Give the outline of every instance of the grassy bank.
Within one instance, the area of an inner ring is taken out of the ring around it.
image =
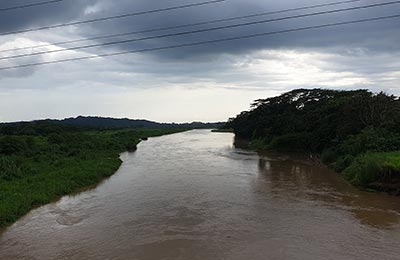
[[[343,176],[351,183],[357,186],[375,190],[381,190],[396,195],[400,195],[400,152],[390,152],[388,153],[368,153],[357,156],[351,164],[343,172]]]
[[[350,152],[342,150],[344,146],[340,146],[336,149],[327,149],[320,153],[313,153],[313,158],[333,169],[339,173],[349,182],[353,185],[365,190],[374,191],[383,191],[393,195],[400,195],[400,151],[386,152],[377,152],[373,150],[357,151]],[[257,139],[249,142],[251,148],[258,151],[302,152],[310,152],[306,149],[302,148],[304,139],[283,136],[269,141]]]
[[[235,135],[239,138],[250,140],[253,148],[260,150],[271,150],[309,153],[315,155],[319,155],[322,162],[339,172],[352,184],[364,189],[372,189],[389,192],[395,194],[400,194],[398,186],[400,143],[400,98],[395,96],[382,93],[372,93],[366,90],[342,91],[319,89],[299,89],[288,92],[276,97],[256,100],[249,111],[244,111],[234,118],[230,119],[225,128],[233,128]]]
[[[128,150],[134,150],[141,139],[184,131],[180,129],[151,129],[129,130],[96,130],[46,125],[29,126],[29,129],[18,127],[11,129],[2,129],[0,136],[0,227],[12,223],[35,207],[48,203],[61,196],[75,192],[85,187],[96,184],[103,179],[113,174],[120,167],[119,153]]]

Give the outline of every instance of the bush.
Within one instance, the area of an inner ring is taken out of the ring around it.
[[[368,154],[357,157],[355,160],[350,166],[343,171],[343,176],[351,183],[357,186],[365,187],[369,184],[378,180],[379,178],[379,174],[382,170],[381,166],[382,162],[378,161],[377,158],[369,154]]]
[[[292,133],[294,134],[290,134],[282,135],[273,139],[270,144],[270,148],[283,151],[293,150],[295,151],[299,150],[304,151],[310,150],[310,135],[306,133]]]
[[[368,153],[358,156],[350,166],[343,171],[344,177],[353,184],[362,187],[368,187],[368,185],[374,182],[390,182],[400,177],[400,152],[395,152],[391,153]]]
[[[331,149],[325,149],[321,154],[321,159],[323,163],[328,164],[334,163],[337,159],[338,155],[337,150],[329,148]]]
[[[357,135],[351,136],[340,146],[341,154],[348,154],[357,155],[368,151],[377,152],[383,152],[396,151],[400,150],[400,135],[388,132],[381,129],[364,129],[361,133]]]
[[[335,163],[334,162],[334,167],[335,171],[340,172],[341,172],[352,164],[355,158],[353,155],[344,155],[346,156],[339,157]]]
[[[7,136],[0,138],[0,154],[10,155],[19,153],[24,151],[27,147],[27,145],[24,139],[13,136]]]
[[[255,139],[251,141],[250,146],[255,149],[258,150],[267,150],[268,148],[268,142],[266,140],[260,139]]]
[[[15,159],[4,157],[0,157],[0,179],[2,180],[6,180],[6,181],[14,179],[22,176],[22,173],[20,167],[19,168],[18,163]]]

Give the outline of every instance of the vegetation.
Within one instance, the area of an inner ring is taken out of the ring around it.
[[[397,184],[400,183],[400,152],[389,152],[387,153],[370,153],[362,154],[355,158],[353,162],[343,171],[343,175],[353,184],[375,190],[381,190],[398,195],[400,195],[400,190]]]
[[[120,167],[119,153],[127,150],[134,151],[140,139],[183,131],[183,129],[129,129],[101,130],[68,126],[56,125],[46,122],[36,123],[10,124],[0,126],[0,226],[11,223],[35,207],[50,202],[60,196],[71,193],[88,186],[96,184],[104,178],[113,174]]]
[[[212,132],[217,133],[233,133],[233,129],[229,128],[230,129],[226,128],[219,128],[217,129],[213,129]]]
[[[391,192],[400,193],[400,166],[399,162],[400,152],[400,101],[398,97],[381,93],[375,94],[366,90],[346,91],[340,91],[317,89],[310,90],[298,89],[273,98],[256,100],[252,105],[251,110],[243,112],[236,117],[229,120],[226,127],[234,129],[234,133],[239,137],[251,140],[253,146],[259,149],[268,149],[288,151],[303,151],[320,154],[323,162],[334,168],[339,172],[343,172],[343,176],[352,183],[363,188],[375,188],[387,190],[390,185]]]

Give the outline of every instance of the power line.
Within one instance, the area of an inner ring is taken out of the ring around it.
[[[73,40],[57,42],[52,44],[45,44],[33,46],[16,48],[3,50],[0,50],[0,53],[30,49],[34,48],[55,46],[73,43],[95,40],[111,38],[144,33],[155,32],[175,29],[179,29],[196,26],[205,25],[229,21],[239,20],[257,17],[275,14],[277,14],[295,11],[305,10],[318,8],[338,5],[359,2],[363,0],[349,0],[347,1],[342,1],[325,4],[321,4],[294,8],[268,12],[246,15],[208,21],[188,24],[173,26],[157,28],[150,29],[146,30],[121,33],[102,36]]]
[[[23,54],[4,57],[0,57],[0,60],[6,60],[17,58],[27,57],[40,55],[47,54],[63,52],[75,50],[85,49],[97,47],[128,43],[156,39],[165,38],[186,35],[206,32],[219,30],[253,25],[278,21],[308,17],[312,16],[323,15],[356,10],[378,7],[396,4],[400,4],[400,1],[393,1],[384,3],[361,6],[331,10],[327,11],[317,12],[307,14],[303,14],[294,16],[289,16],[278,18],[249,22],[210,28],[202,29],[191,31],[187,31],[175,33],[139,38],[123,40],[95,44],[87,45],[55,50],[45,51],[27,54]]]
[[[137,53],[141,53],[164,50],[182,48],[187,47],[204,45],[208,44],[225,42],[230,41],[253,38],[258,37],[281,34],[302,31],[332,27],[361,23],[381,20],[388,19],[400,18],[400,14],[396,15],[384,16],[364,19],[333,23],[304,27],[290,29],[277,31],[246,35],[220,39],[197,42],[190,43],[177,45],[173,45],[160,47],[126,51],[97,55],[88,56],[66,59],[51,61],[18,65],[14,66],[4,67],[0,67],[0,70],[5,70],[38,66],[61,63],[75,61],[85,60],[98,58],[105,57],[109,57],[127,54]]]
[[[221,3],[227,0],[211,0],[213,1],[208,1],[190,4],[175,6],[170,7],[151,10],[125,14],[105,17],[79,21],[59,24],[42,27],[27,29],[15,31],[0,33],[0,37],[1,36],[24,33],[28,32],[45,30],[63,27],[70,26],[97,22],[111,20],[124,18],[148,14],[163,12],[175,10],[206,5],[210,4]]]
[[[56,3],[58,3],[66,0],[54,0],[50,1],[45,1],[34,3],[17,6],[14,6],[3,8],[0,9],[0,12],[21,9],[32,7],[40,6],[45,5]]]

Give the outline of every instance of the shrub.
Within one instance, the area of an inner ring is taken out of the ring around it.
[[[343,154],[348,154],[357,155],[368,151],[377,152],[383,152],[396,151],[400,150],[400,135],[392,133],[389,133],[383,130],[379,129],[364,129],[361,133],[357,135],[351,136],[340,146],[340,149]]]
[[[270,144],[271,148],[278,150],[284,150],[282,151],[289,150],[310,150],[310,135],[306,133],[291,133],[293,134],[288,134],[279,136],[274,138],[271,142]]]
[[[355,158],[353,155],[347,155],[339,157],[334,165],[334,167],[335,171],[340,172],[341,172],[352,164]]]
[[[347,168],[343,172],[343,176],[351,183],[357,186],[365,187],[369,184],[378,180],[379,178],[379,174],[382,170],[381,166],[381,162],[378,161],[376,157],[375,157],[370,154],[366,154],[357,157],[353,163]]]
[[[269,148],[268,146],[268,142],[266,140],[262,139],[256,139],[252,140],[250,144],[252,148],[256,149],[257,150],[265,150]]]
[[[374,182],[389,182],[396,178],[400,178],[400,152],[394,152],[390,153],[368,153],[358,156],[350,166],[343,171],[343,174],[345,178],[355,185],[363,187],[368,187],[368,185]]]
[[[321,154],[321,158],[322,162],[326,164],[330,164],[336,161],[338,156],[338,154],[336,150],[331,148],[329,149],[325,149]]]
[[[0,179],[3,180],[11,180],[22,176],[22,173],[20,167],[19,167],[17,162],[15,159],[4,157],[0,157]]]
[[[10,155],[20,153],[18,152],[23,152],[27,147],[26,143],[24,139],[13,136],[6,136],[1,138],[0,139],[0,154]]]

